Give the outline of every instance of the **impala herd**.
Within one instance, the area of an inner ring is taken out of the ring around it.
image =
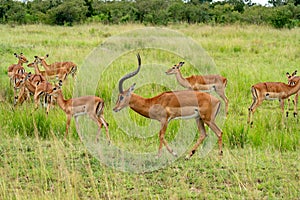
[[[138,68],[133,72],[127,74],[120,79],[118,84],[119,88],[119,93],[117,101],[113,111],[117,112],[128,106],[133,110],[144,117],[156,120],[160,122],[161,126],[159,133],[159,141],[158,156],[161,156],[163,145],[172,155],[177,156],[176,152],[169,146],[164,136],[169,122],[174,119],[189,119],[194,118],[200,133],[197,141],[186,157],[188,160],[207,136],[205,124],[215,133],[218,139],[219,153],[222,156],[222,131],[215,122],[221,106],[221,101],[209,93],[215,91],[225,104],[225,113],[228,114],[228,99],[225,93],[225,89],[227,85],[227,79],[219,75],[195,75],[185,78],[182,75],[180,69],[184,64],[184,62],[180,62],[164,72],[168,75],[174,74],[179,84],[188,90],[172,91],[164,92],[151,98],[144,98],[134,93],[135,83],[125,90],[123,88],[123,82],[139,73],[141,66],[141,57],[137,53]],[[45,57],[34,56],[34,61],[26,66],[34,69],[34,74],[26,72],[22,64],[29,63],[24,55],[15,53],[14,56],[18,59],[18,63],[8,67],[8,75],[13,86],[14,90],[14,105],[21,104],[32,95],[33,95],[36,110],[39,106],[40,100],[46,108],[47,115],[52,104],[56,103],[65,112],[67,120],[66,125],[65,139],[67,137],[70,125],[71,118],[75,117],[75,123],[78,134],[82,141],[82,137],[78,122],[78,116],[83,115],[88,115],[98,126],[98,133],[95,140],[98,141],[102,126],[105,126],[107,140],[110,142],[108,124],[104,118],[104,101],[100,98],[96,96],[85,96],[69,99],[65,99],[61,88],[63,83],[70,74],[74,79],[77,71],[77,65],[72,62],[58,62],[51,64],[47,64],[48,53]],[[269,82],[257,83],[251,87],[251,92],[253,99],[252,105],[248,108],[249,113],[247,122],[251,125],[253,124],[252,118],[255,111],[260,104],[265,100],[279,100],[283,118],[284,116],[284,100],[295,94],[294,102],[294,115],[296,118],[297,112],[298,96],[300,92],[300,77],[296,76],[297,70],[291,74],[287,73],[288,83],[276,82]],[[56,80],[57,84],[53,84],[49,81],[53,79]],[[44,69],[44,71],[40,70],[40,64]]]

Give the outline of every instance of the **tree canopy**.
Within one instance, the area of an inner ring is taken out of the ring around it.
[[[36,0],[28,1],[0,0],[0,23],[4,24],[8,23],[21,24],[43,23],[53,25],[64,25],[71,26],[75,24],[90,22],[99,22],[107,24],[132,23],[139,23],[155,25],[166,25],[170,23],[196,23],[219,24],[243,23],[250,24],[268,24],[278,28],[292,28],[296,26],[300,26],[300,0],[269,0],[270,6],[266,7],[252,3],[251,0],[227,0],[223,1],[201,0],[114,0],[110,1],[100,0]]]

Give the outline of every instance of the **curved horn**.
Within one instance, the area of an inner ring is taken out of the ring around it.
[[[137,56],[138,62],[138,68],[134,71],[130,73],[129,73],[122,77],[119,81],[119,92],[122,93],[123,91],[123,83],[125,80],[130,78],[136,75],[139,71],[141,67],[141,59],[139,54],[135,55]]]

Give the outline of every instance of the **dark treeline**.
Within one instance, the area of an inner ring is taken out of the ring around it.
[[[134,23],[139,23],[155,25],[166,25],[170,23],[192,23],[219,24],[245,23],[248,24],[265,24],[273,26],[277,28],[292,28],[296,26],[300,26],[300,0],[269,0],[270,6],[267,7],[253,4],[250,0],[227,0],[220,2],[213,2],[210,0],[192,0],[188,1],[176,0],[122,0],[116,1],[94,0],[36,0],[28,1],[0,0],[0,23],[5,24],[28,24],[41,23],[53,25],[65,25],[69,26],[87,22],[99,22],[107,24]]]

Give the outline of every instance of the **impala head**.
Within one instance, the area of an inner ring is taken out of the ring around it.
[[[37,59],[35,59],[35,60],[27,65],[27,67],[35,68],[34,67],[34,65],[37,65],[39,63]]]
[[[16,53],[14,53],[15,57],[17,57],[19,59],[19,63],[21,64],[25,63],[29,63],[28,62],[27,58],[22,54],[24,53],[20,53],[19,55]]]
[[[138,68],[133,72],[129,73],[122,77],[119,81],[119,93],[117,101],[115,107],[112,109],[116,112],[120,111],[120,110],[129,105],[130,100],[132,92],[133,92],[135,85],[135,83],[128,88],[128,89],[124,91],[123,88],[123,83],[125,80],[130,78],[134,76],[139,72],[141,65],[141,59],[139,54],[137,54],[138,64]]]
[[[291,85],[295,85],[296,82],[298,82],[296,81],[300,79],[300,77],[296,76],[297,72],[297,70],[295,70],[292,74],[291,76],[288,71],[286,74],[286,76],[288,80],[288,84]]]
[[[46,55],[42,57],[40,56],[35,56],[36,59],[40,59],[38,60],[40,61],[44,60],[49,57],[49,54],[46,54]]]
[[[57,85],[56,83],[55,85],[50,92],[47,93],[49,94],[46,94],[52,96],[56,98],[57,97],[59,92],[61,92],[62,82],[60,79]]]
[[[185,62],[179,62],[179,63],[175,65],[169,69],[165,72],[167,74],[165,75],[178,74],[176,73],[180,72],[180,67],[182,67],[184,63]]]
[[[35,57],[34,63],[38,63],[36,64],[43,62],[41,61],[45,58],[44,57],[34,56],[34,59]]]

